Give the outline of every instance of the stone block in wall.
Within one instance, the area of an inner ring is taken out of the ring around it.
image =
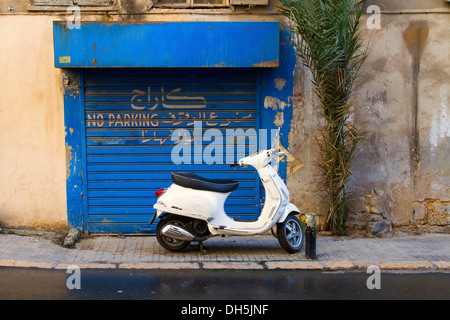
[[[412,223],[421,225],[426,223],[427,219],[427,206],[426,202],[414,202],[412,206]]]
[[[381,215],[375,214],[369,214],[368,222],[367,227],[367,231],[370,236],[384,237],[390,235],[392,232],[392,222],[386,219]]]
[[[450,225],[450,202],[447,202],[435,201],[428,204],[428,224],[432,226],[443,226]]]

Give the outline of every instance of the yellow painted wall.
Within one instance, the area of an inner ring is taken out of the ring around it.
[[[52,17],[41,15],[25,16],[1,15],[0,21],[0,225],[17,227],[16,226],[54,227],[67,225],[65,186],[64,117],[61,71],[53,66],[53,52]]]

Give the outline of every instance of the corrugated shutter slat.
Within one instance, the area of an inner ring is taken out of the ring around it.
[[[226,211],[232,216],[242,219],[254,219],[259,213],[259,178],[253,169],[230,169],[228,164],[192,164],[173,164],[170,153],[175,144],[171,139],[172,131],[179,128],[192,132],[195,121],[202,121],[202,131],[212,128],[221,130],[225,139],[225,129],[257,129],[259,120],[257,111],[256,74],[247,70],[219,72],[192,70],[151,71],[135,70],[112,71],[87,70],[84,77],[87,192],[88,232],[154,233],[155,225],[147,226],[154,211],[152,207],[156,200],[155,191],[172,184],[170,171],[191,171],[208,178],[219,178],[236,179],[240,181],[240,187],[231,194],[226,203]],[[251,150],[247,139],[244,152]],[[210,143],[204,141],[203,148]]]

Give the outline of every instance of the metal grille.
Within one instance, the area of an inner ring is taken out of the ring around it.
[[[225,141],[226,129],[259,129],[257,106],[257,75],[252,71],[219,71],[172,70],[162,69],[158,71],[96,70],[85,71],[85,113],[87,196],[88,227],[90,232],[153,233],[155,226],[147,226],[154,211],[152,207],[156,201],[155,190],[167,187],[172,183],[170,171],[191,171],[207,178],[239,179],[240,187],[231,194],[226,203],[226,210],[231,216],[241,219],[254,219],[259,213],[259,179],[254,169],[230,169],[228,164],[216,164],[196,163],[193,145],[191,164],[174,164],[170,154],[177,141],[172,141],[172,133],[177,129],[185,129],[192,132],[196,121],[201,121],[203,136],[209,128],[221,130]],[[256,146],[243,137],[238,137],[234,148],[235,160],[244,154],[236,155],[240,149],[248,152]],[[200,147],[203,153],[210,142],[203,142]]]

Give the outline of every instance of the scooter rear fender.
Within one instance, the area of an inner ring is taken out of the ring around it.
[[[171,213],[206,221],[209,221],[223,211],[224,203],[230,193],[222,193],[210,191],[193,189],[184,187],[174,184],[172,184],[158,199],[157,203],[152,207],[157,210],[156,216],[159,216],[163,212]]]

